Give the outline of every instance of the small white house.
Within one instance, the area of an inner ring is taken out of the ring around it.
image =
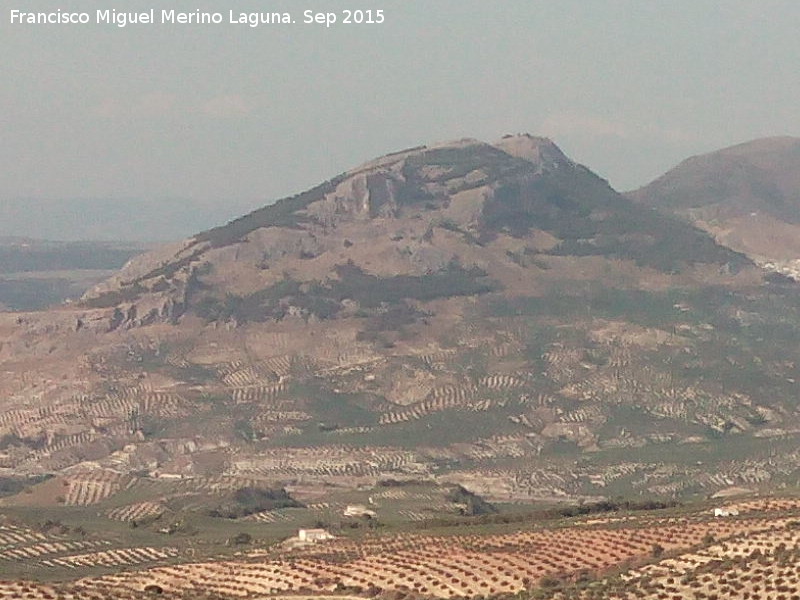
[[[343,513],[345,517],[360,517],[375,518],[378,514],[374,511],[369,509],[363,505],[347,505]]]
[[[324,529],[299,529],[297,537],[301,542],[312,543],[333,539],[334,536]]]
[[[724,508],[714,508],[714,517],[721,517],[738,516],[739,512],[737,509],[733,508],[728,509]]]

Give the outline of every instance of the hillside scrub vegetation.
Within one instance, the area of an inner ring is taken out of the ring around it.
[[[238,519],[249,515],[286,508],[302,508],[303,504],[292,498],[284,488],[272,489],[252,487],[244,487],[235,491],[229,501],[220,504],[209,510],[209,516],[231,519]]]

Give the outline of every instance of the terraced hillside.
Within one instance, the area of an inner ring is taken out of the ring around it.
[[[333,485],[342,490],[371,489],[385,480],[422,481],[435,486],[459,485],[493,502],[594,499],[622,494],[647,498],[706,496],[733,486],[754,489],[797,484],[798,299],[793,282],[767,276],[756,265],[686,223],[629,201],[545,139],[519,135],[490,145],[472,140],[407,150],[372,161],[302,194],[281,201],[178,244],[138,258],[75,305],[44,313],[0,315],[0,474],[8,483],[2,506],[100,513],[115,523],[201,513],[240,488],[303,489],[307,498],[322,497]],[[420,520],[418,507],[409,506],[407,520]]]
[[[516,135],[492,145],[470,140],[390,154],[223,226],[141,257],[77,302],[48,312],[0,314],[0,562],[7,583],[0,584],[0,597],[58,598],[253,597],[287,594],[341,594],[453,598],[534,593],[562,597],[687,597],[741,590],[775,597],[793,582],[796,505],[792,498],[765,500],[752,494],[797,488],[799,478],[797,384],[800,379],[800,302],[795,282],[768,271],[681,220],[629,201],[545,139]],[[668,508],[660,513],[620,512],[620,506],[654,507],[743,493],[741,500],[716,500],[697,509]],[[332,531],[333,542],[310,546],[291,538],[299,529]],[[529,514],[541,504],[577,506]],[[711,507],[725,504],[728,517],[713,519]],[[563,523],[557,515],[600,513]],[[763,587],[767,577],[781,579],[781,589]]]

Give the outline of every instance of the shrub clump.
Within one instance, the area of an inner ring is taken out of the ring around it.
[[[251,487],[244,487],[235,491],[231,499],[208,511],[210,516],[231,519],[241,518],[253,514],[285,508],[303,508],[302,504],[290,496],[284,488],[274,489]]]

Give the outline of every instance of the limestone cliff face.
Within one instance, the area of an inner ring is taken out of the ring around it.
[[[523,159],[536,166],[540,172],[549,169],[557,169],[561,165],[575,165],[549,138],[536,137],[526,134],[512,136],[506,136],[494,145],[500,149],[512,156]]]
[[[441,223],[477,233],[484,202],[493,196],[495,186],[509,175],[534,175],[573,164],[550,140],[524,135],[507,137],[493,145],[470,139],[403,151],[373,160],[301,195],[282,200],[223,226],[173,245],[166,246],[132,260],[120,273],[87,292],[81,301],[88,307],[122,309],[126,325],[142,325],[158,320],[179,318],[190,304],[201,280],[225,287],[229,293],[251,293],[280,279],[287,271],[304,280],[328,276],[335,265],[350,261],[373,272],[382,268],[369,258],[384,257],[382,274],[423,273],[441,269],[454,255],[422,237],[431,227]]]
[[[296,196],[280,200],[224,225],[132,261],[119,275],[86,293],[82,301],[85,306],[115,311],[112,325],[128,327],[162,321],[175,322],[198,305],[214,306],[213,314],[230,314],[230,303],[259,294],[273,296],[277,285],[305,285],[295,293],[340,280],[344,264],[375,277],[422,277],[441,272],[452,266],[481,269],[509,289],[520,285],[519,267],[530,270],[532,255],[546,248],[563,247],[566,254],[616,256],[642,263],[661,263],[664,249],[651,250],[666,240],[675,250],[673,270],[696,259],[686,253],[687,244],[700,252],[699,262],[723,263],[740,260],[724,253],[702,234],[669,221],[657,223],[653,211],[632,205],[586,168],[573,162],[550,140],[525,134],[505,137],[493,145],[470,139],[401,151],[376,159]],[[626,219],[635,231],[623,231]]]

